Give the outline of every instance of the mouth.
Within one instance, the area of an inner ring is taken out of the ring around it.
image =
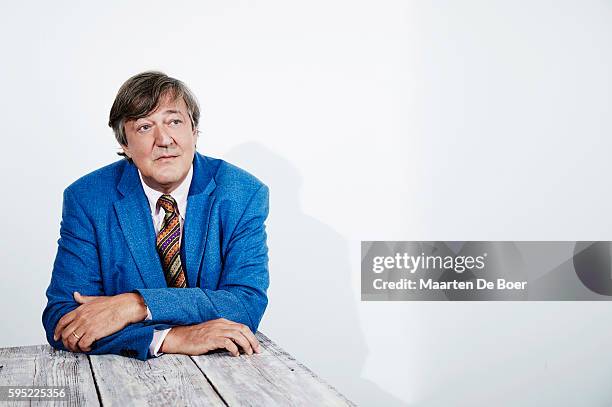
[[[162,162],[169,161],[173,159],[178,157],[179,156],[175,156],[167,155],[168,156],[163,156],[159,157],[156,159],[154,160],[157,161]]]

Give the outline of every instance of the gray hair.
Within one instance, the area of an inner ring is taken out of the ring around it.
[[[120,87],[110,111],[108,126],[112,128],[119,145],[128,145],[124,124],[128,120],[134,120],[145,117],[157,109],[163,96],[169,95],[175,99],[182,98],[185,102],[193,130],[197,132],[200,115],[200,109],[196,98],[187,86],[179,80],[168,76],[162,72],[156,71],[145,71],[130,78]],[[117,153],[130,160],[123,151]]]

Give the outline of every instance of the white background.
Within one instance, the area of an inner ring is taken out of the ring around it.
[[[359,405],[478,406],[498,405],[601,406],[612,404],[612,309],[608,302],[522,303],[360,303],[360,240],[612,240],[612,195],[609,184],[612,119],[612,3],[608,1],[225,1],[67,2],[6,2],[0,7],[2,145],[2,229],[0,273],[0,347],[45,343],[41,320],[58,235],[63,189],[78,177],[118,158],[116,141],[105,122],[117,89],[131,74],[157,68],[186,82],[199,98],[203,111],[198,151],[245,167],[271,186],[271,213],[268,224],[271,274],[270,303],[260,329]]]

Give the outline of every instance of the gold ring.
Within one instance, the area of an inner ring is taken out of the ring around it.
[[[81,337],[75,333],[75,331],[73,331],[72,334],[74,336],[78,339],[79,339],[80,341]]]

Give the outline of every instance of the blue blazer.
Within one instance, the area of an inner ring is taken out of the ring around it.
[[[139,291],[150,310],[152,320],[129,325],[121,331],[96,341],[89,354],[118,354],[144,360],[149,357],[148,350],[154,331],[177,325],[191,325],[218,318],[224,318],[247,325],[252,331],[256,331],[267,304],[266,292],[269,285],[268,259],[264,221],[268,214],[268,188],[252,175],[224,161],[204,156],[196,152],[193,163],[193,176],[188,195],[182,247],[186,270],[187,288],[168,288],[156,247],[156,236],[148,202],[135,165],[125,160],[115,162],[77,180],[64,191],[60,237],[50,283],[46,293],[48,301],[42,319],[48,342],[55,348],[65,350],[62,341],[53,341],[53,334],[60,317],[78,307],[72,292],[77,291],[84,295],[107,296]]]

